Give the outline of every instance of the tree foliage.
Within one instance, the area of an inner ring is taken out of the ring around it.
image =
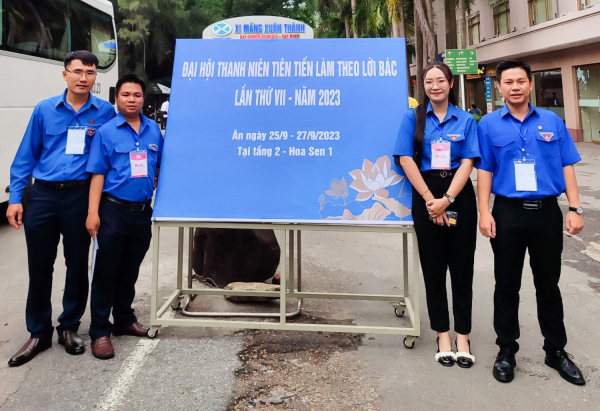
[[[258,15],[269,15],[293,18],[305,22],[314,28],[314,3],[300,0],[111,0],[115,11],[115,21],[118,35],[119,69],[120,74],[133,72],[150,81],[156,81],[170,86],[173,64],[176,38],[201,38],[205,28],[218,21],[231,17]]]

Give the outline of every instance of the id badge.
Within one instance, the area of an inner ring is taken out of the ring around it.
[[[83,126],[74,126],[68,127],[67,140],[65,154],[69,154],[80,155],[84,154],[87,128]]]
[[[537,184],[537,180],[535,166],[535,160],[514,160],[515,173],[516,187],[516,191],[527,191],[534,192],[538,190]]]
[[[442,140],[438,140],[437,142],[432,142],[431,145],[431,165],[432,169],[445,170],[450,170],[450,142]]]
[[[147,151],[143,150],[135,150],[130,152],[131,174],[131,178],[148,177],[147,155]]]

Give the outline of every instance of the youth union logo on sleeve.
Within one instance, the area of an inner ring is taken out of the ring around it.
[[[212,33],[218,36],[226,36],[230,34],[232,30],[232,28],[229,24],[225,23],[220,23],[213,26]]]

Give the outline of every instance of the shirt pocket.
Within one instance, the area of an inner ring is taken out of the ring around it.
[[[498,135],[493,137],[492,138],[492,143],[499,159],[504,160],[511,160],[517,157],[517,150],[521,150],[515,143],[514,137],[510,135]]]
[[[541,156],[546,157],[554,158],[556,156],[561,157],[560,153],[560,149],[558,141],[557,134],[552,132],[540,132],[536,134],[536,138],[538,142],[537,147],[539,151]]]
[[[110,158],[111,168],[115,169],[119,174],[124,174],[128,176],[131,174],[130,157],[129,153],[135,149],[135,145],[132,143],[120,143],[115,146],[113,155]]]
[[[50,151],[59,150],[64,152],[66,148],[67,138],[67,132],[68,128],[65,124],[56,123],[54,124],[50,123],[44,127],[43,143],[44,147]]]

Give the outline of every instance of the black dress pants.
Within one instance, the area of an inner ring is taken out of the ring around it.
[[[132,305],[135,295],[135,284],[138,278],[140,266],[149,247],[151,239],[151,223],[152,209],[149,205],[142,211],[138,212],[132,211],[126,207],[103,198],[99,207],[100,227],[97,235],[98,247],[93,278],[90,309],[91,313],[91,323],[89,333],[92,340],[111,335],[114,326],[110,321],[111,309],[115,328],[124,329],[137,321]]]
[[[540,209],[526,209],[519,205],[512,199],[496,195],[492,213],[496,223],[496,238],[490,239],[494,254],[495,287],[494,298],[494,326],[497,336],[496,344],[501,348],[508,348],[515,354],[520,347],[516,341],[520,335],[518,314],[522,273],[526,249],[528,250],[536,293],[538,319],[544,339],[544,349],[548,351],[563,349],[567,342],[561,294],[558,286],[561,270],[561,255],[563,247],[563,231],[562,213],[555,199],[551,199]]]
[[[26,324],[32,338],[51,338],[53,333],[51,300],[54,265],[57,255],[57,248],[62,234],[63,240],[63,248],[66,267],[66,275],[62,302],[64,310],[59,317],[57,330],[60,334],[65,331],[77,331],[87,304],[88,290],[88,261],[90,238],[85,226],[87,216],[89,193],[89,185],[72,188],[52,188],[37,182],[31,188],[30,202],[24,220],[24,225],[27,247],[29,271],[29,287],[26,308]]]
[[[425,283],[427,305],[432,329],[438,332],[446,332],[450,330],[450,324],[446,283],[446,271],[450,271],[453,302],[454,330],[461,334],[469,334],[471,330],[473,270],[477,230],[477,215],[475,194],[470,178],[453,203],[446,210],[458,212],[456,227],[438,226],[430,220],[425,201],[413,187],[412,206],[412,214],[418,241],[419,255]],[[451,170],[452,175],[442,178],[439,171],[422,173],[424,179],[435,198],[441,198],[449,187],[456,170]]]

